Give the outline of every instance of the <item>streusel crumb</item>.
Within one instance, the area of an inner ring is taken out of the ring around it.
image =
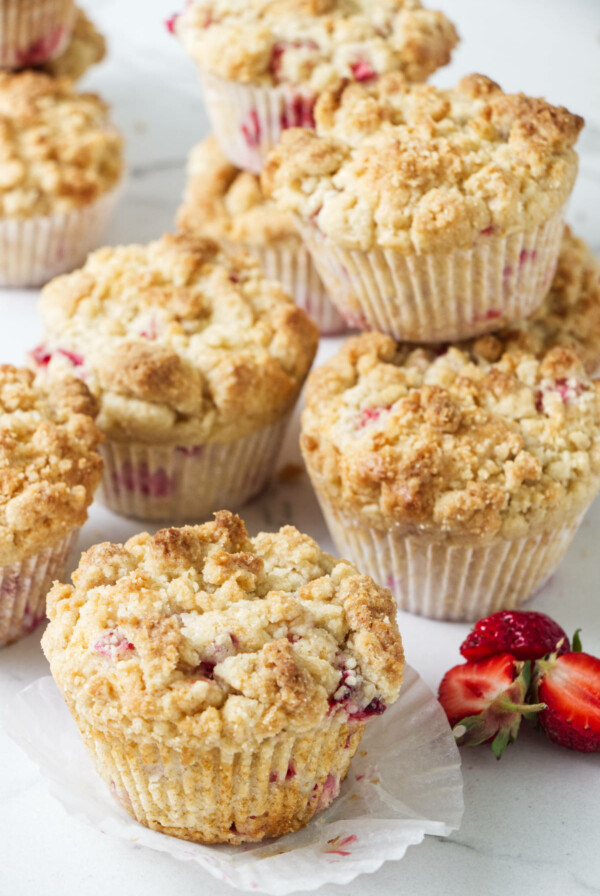
[[[102,436],[93,421],[98,406],[83,382],[69,377],[48,388],[37,383],[31,371],[2,364],[0,368],[0,567],[17,562],[58,541],[72,529],[83,524],[101,475],[102,461],[96,450]]]
[[[162,742],[189,743],[189,738],[200,738],[206,746],[250,746],[283,731],[303,732],[338,710],[357,720],[380,713],[399,695],[404,661],[392,595],[350,565],[322,552],[314,541],[291,526],[249,539],[242,520],[223,510],[211,524],[139,534],[123,545],[99,544],[83,555],[71,586],[56,583],[48,596],[49,627],[42,641],[54,677],[76,713],[102,731],[114,731],[143,740],[155,733]]]
[[[373,85],[354,85],[324,94],[315,108],[317,131],[288,129],[266,163],[262,181],[266,195],[276,199],[281,207],[309,220],[339,247],[366,250],[376,246],[407,252],[446,251],[541,225],[563,206],[571,192],[577,172],[577,155],[573,149],[584,120],[541,99],[503,93],[498,85],[481,75],[464,77],[455,89],[444,90],[428,85],[409,85],[400,74],[388,75]]]
[[[46,330],[45,343],[34,351],[33,360],[51,376],[68,372],[83,377],[100,402],[99,427],[113,439],[179,445],[235,440],[279,420],[295,402],[318,345],[318,330],[303,311],[296,307],[277,282],[266,280],[257,262],[247,252],[228,253],[211,239],[182,234],[164,236],[154,243],[102,249],[90,255],[83,269],[52,281],[43,291],[40,307]]]
[[[189,2],[174,26],[188,54],[202,67],[226,79],[268,86],[292,84],[317,92],[337,84],[341,79],[370,80],[390,71],[401,71],[412,81],[424,81],[433,71],[449,62],[451,51],[459,40],[454,27],[442,13],[424,9],[418,0],[256,0],[204,0],[204,2]]]
[[[39,69],[55,77],[66,77],[73,81],[78,81],[90,67],[102,61],[106,54],[106,40],[81,8],[77,8],[76,18],[71,38],[67,47],[61,55],[42,64]]]
[[[600,381],[589,380],[579,359],[568,348],[553,348],[541,360],[521,351],[509,351],[492,364],[453,347],[438,351],[399,345],[390,338],[373,332],[349,340],[335,357],[310,376],[302,428],[302,447],[314,481],[348,514],[362,517],[370,525],[414,534],[430,532],[477,542],[500,534],[508,539],[538,532],[583,510],[600,484]]]

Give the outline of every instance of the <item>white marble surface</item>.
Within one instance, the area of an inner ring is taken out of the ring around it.
[[[375,875],[362,877],[344,887],[324,887],[321,894],[367,896],[457,896],[473,892],[496,896],[508,892],[568,896],[600,892],[600,854],[597,846],[600,823],[600,757],[575,754],[555,747],[527,730],[499,764],[485,748],[463,752],[466,809],[462,829],[447,840],[431,838],[409,851],[401,863],[388,863]],[[86,87],[100,91],[113,103],[116,120],[127,137],[131,180],[106,242],[143,241],[159,235],[171,225],[184,180],[185,151],[205,132],[206,122],[193,68],[162,24],[182,0],[97,0],[84,4],[110,38],[111,58],[87,76]],[[570,219],[576,229],[600,252],[600,0],[506,0],[493,4],[475,0],[445,0],[445,10],[457,24],[463,40],[452,65],[437,76],[438,83],[449,83],[461,74],[478,69],[496,78],[506,88],[541,94],[584,115],[589,123],[581,141],[581,175],[571,204]],[[196,869],[149,850],[109,839],[67,815],[45,791],[36,769],[0,731],[0,896],[95,896],[106,893],[149,896],[207,894],[225,896],[234,892]],[[600,610],[596,549],[600,504],[595,503],[560,570],[530,606],[554,615],[569,632],[581,625],[587,650],[600,654]],[[445,670],[459,660],[458,646],[468,627],[400,615],[408,660],[434,690]],[[306,478],[291,485],[277,486],[243,513],[251,531],[292,522],[314,535],[326,549],[332,547]],[[0,361],[19,362],[39,337],[35,292],[0,292]],[[0,653],[0,709],[23,685],[48,672],[37,633]],[[82,549],[101,539],[120,540],[138,528],[94,506],[80,543]],[[289,435],[281,462],[297,459],[297,422]],[[330,354],[336,343],[331,339],[321,347],[320,358]]]

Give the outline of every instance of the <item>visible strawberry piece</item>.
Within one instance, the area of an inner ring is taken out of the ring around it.
[[[75,366],[82,366],[84,362],[83,356],[77,353],[64,349],[60,348],[56,351],[65,357]]]
[[[524,703],[529,683],[529,663],[517,662],[511,654],[505,653],[455,666],[446,673],[440,685],[438,698],[453,728],[457,743],[462,746],[476,745],[490,741],[495,756],[499,759],[507,746],[516,739],[523,714],[537,712],[544,708],[544,704],[532,705]]]
[[[553,393],[557,393],[564,404],[567,404],[573,399],[579,396],[582,392],[587,391],[588,386],[578,381],[570,380],[566,378],[557,378],[553,386],[542,390],[538,390],[535,397],[535,405],[538,412],[544,412],[544,396]]]
[[[358,414],[356,424],[358,428],[363,428],[369,424],[377,422],[383,413],[387,412],[391,409],[390,405],[385,407],[371,407],[362,409]]]
[[[350,64],[350,68],[355,81],[359,82],[363,82],[375,79],[377,77],[377,73],[367,59],[363,57],[359,57],[356,61]]]
[[[109,659],[114,660],[123,657],[130,651],[136,650],[134,644],[130,642],[118,627],[117,628],[109,630],[102,634],[98,640],[94,643],[94,650]]]
[[[565,747],[582,752],[600,752],[600,659],[583,652],[571,652],[558,656],[554,655],[535,664],[535,681],[538,698],[548,706],[538,717],[540,726],[551,740]]]
[[[47,366],[52,358],[52,354],[43,344],[36,347],[31,351],[30,355],[34,362],[39,366]]]
[[[553,620],[545,614],[533,611],[503,610],[479,620],[461,645],[460,652],[468,661],[474,661],[498,654],[508,652],[517,660],[535,660],[556,651],[561,654],[570,650],[569,640],[563,629]]]
[[[175,28],[176,22],[179,17],[178,13],[173,14],[165,20],[165,25],[170,34],[175,35]]]
[[[290,50],[297,49],[301,49],[318,50],[318,44],[314,41],[309,39],[307,40],[287,41],[285,40],[279,41],[274,44],[269,68],[275,80],[280,81],[282,73],[282,64],[284,54]]]

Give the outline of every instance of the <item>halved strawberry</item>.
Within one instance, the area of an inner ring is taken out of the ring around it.
[[[460,647],[461,654],[468,660],[477,660],[500,653],[509,652],[518,660],[535,660],[556,651],[559,655],[570,650],[569,640],[565,632],[555,621],[545,614],[533,611],[506,610],[497,612],[478,621]]]
[[[600,752],[600,659],[583,652],[570,652],[560,656],[554,655],[535,664],[535,685],[538,696],[548,707],[538,715],[540,726],[551,740],[571,749],[583,752]]]
[[[525,704],[525,697],[529,686],[530,664],[516,661],[510,653],[505,653],[455,666],[446,673],[440,685],[438,698],[453,728],[458,745],[475,745],[490,741],[493,752],[499,760],[507,745],[516,739],[523,714],[536,713],[545,706]]]

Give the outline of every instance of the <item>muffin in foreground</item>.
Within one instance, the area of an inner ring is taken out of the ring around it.
[[[68,45],[74,26],[77,12],[74,0],[0,0],[0,68],[12,70],[39,65],[60,55]]]
[[[90,67],[102,61],[106,53],[106,42],[104,37],[98,30],[82,9],[77,8],[73,31],[68,43],[62,53],[53,59],[40,65],[41,70],[55,77],[66,77],[73,81],[79,80]]]
[[[212,126],[223,152],[237,167],[259,173],[266,154],[277,143],[283,129],[297,126],[314,127],[313,104],[322,91],[346,80],[372,82],[388,71],[399,71],[412,81],[423,81],[436,69],[449,62],[450,54],[458,39],[455,29],[442,13],[424,9],[418,0],[294,0],[194,0],[176,19],[174,28],[185,49],[197,64]]]
[[[298,830],[336,797],[368,720],[398,698],[404,662],[391,594],[349,564],[323,553],[312,539],[290,526],[249,539],[242,520],[224,510],[209,524],[137,535],[124,545],[100,544],[84,554],[71,586],[56,583],[49,595],[48,610],[51,621],[42,642],[53,675],[73,715],[97,769],[123,807],[143,825],[175,836],[207,843],[256,841]]]
[[[107,105],[95,94],[76,93],[70,79],[53,77],[41,72],[26,71],[18,74],[0,73],[0,150],[3,161],[0,182],[0,286],[39,286],[56,275],[72,269],[82,262],[89,251],[97,245],[116,201],[123,172],[122,140],[109,119]]]
[[[45,617],[46,594],[53,580],[63,576],[70,549],[75,540],[78,528],[85,522],[94,491],[100,480],[102,463],[97,447],[101,437],[93,421],[96,405],[86,386],[77,379],[69,378],[46,388],[35,382],[31,371],[2,364],[0,368],[0,647],[8,644],[33,630]]]
[[[116,512],[147,519],[200,522],[226,503],[236,507],[261,491],[272,473],[288,420],[316,352],[319,331],[276,282],[265,279],[257,261],[245,252],[229,253],[211,239],[180,234],[164,236],[153,243],[102,249],[92,254],[82,269],[53,281],[43,290],[40,308],[45,327],[45,342],[31,353],[36,367],[50,378],[68,373],[83,378],[99,401],[98,425],[107,437],[102,447],[106,467],[100,497]]]
[[[563,108],[521,94],[505,95],[498,85],[481,75],[467,76],[453,89],[408,84],[402,76],[394,73],[371,85],[354,85],[324,94],[316,105],[316,130],[289,129],[267,161],[262,180],[266,195],[299,217],[300,229],[328,292],[347,321],[364,329],[376,329],[408,342],[438,342],[467,339],[528,316],[539,307],[552,281],[564,225],[564,209],[576,179],[577,156],[573,147],[584,121]]]
[[[558,566],[600,484],[600,385],[588,378],[578,357],[569,349],[556,347],[540,359],[522,351],[508,351],[493,364],[453,347],[436,351],[400,345],[382,334],[366,334],[350,339],[336,356],[309,377],[301,440],[306,464],[337,549],[395,594],[401,609],[440,619],[476,619],[495,611],[515,607],[527,600]]]
[[[312,260],[299,235],[292,215],[278,210],[275,204],[263,196],[258,177],[250,172],[243,172],[228,161],[221,151],[215,136],[210,136],[192,149],[188,163],[188,180],[184,199],[177,216],[177,223],[181,230],[221,240],[232,248],[236,246],[246,249],[258,258],[267,276],[271,279],[278,280],[295,301],[315,322],[324,336],[339,333],[347,329],[343,319],[327,295]]]

